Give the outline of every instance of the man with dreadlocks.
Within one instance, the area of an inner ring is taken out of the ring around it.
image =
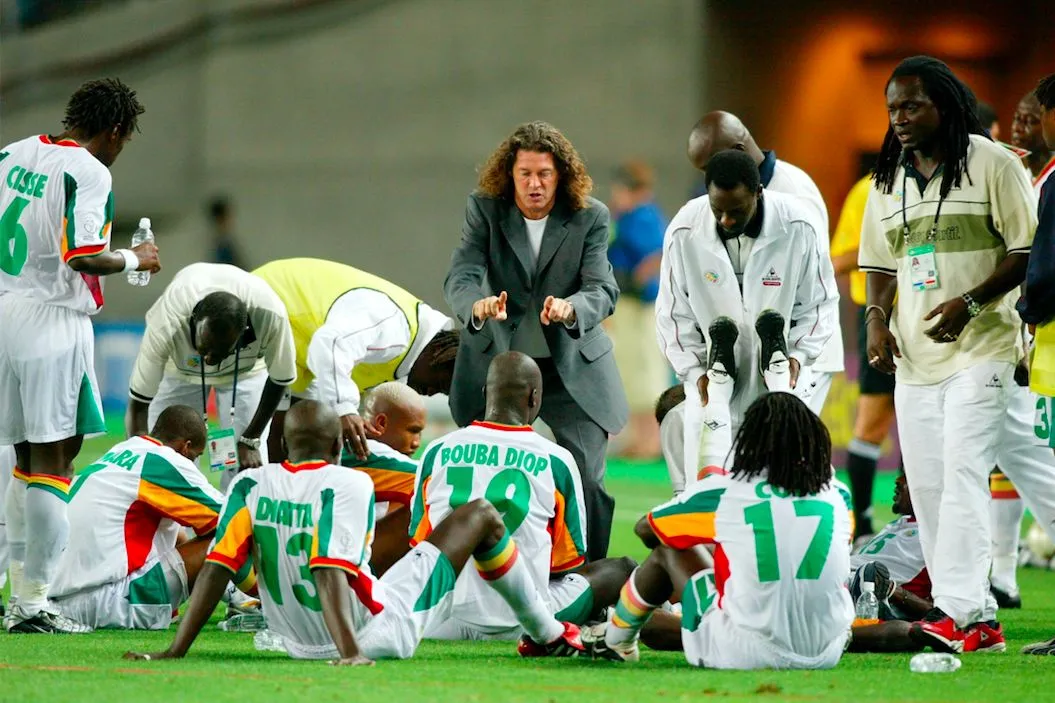
[[[583,632],[583,644],[593,657],[621,661],[637,661],[639,634],[651,648],[682,649],[691,665],[728,669],[793,668],[818,669],[836,666],[845,647],[855,613],[846,584],[850,568],[851,511],[849,491],[832,476],[831,443],[827,428],[802,400],[784,391],[760,396],[748,409],[735,439],[731,472],[706,475],[673,500],[652,510],[636,524],[635,533],[652,552],[627,581],[605,627]],[[657,609],[674,594],[681,594],[681,620]],[[713,556],[703,546],[714,545]]]
[[[68,101],[62,134],[33,136],[0,148],[0,363],[0,445],[15,445],[18,462],[8,493],[8,537],[11,547],[13,593],[16,600],[4,623],[10,632],[84,632],[88,629],[60,615],[48,602],[48,590],[68,538],[67,497],[75,459],[85,434],[106,431],[93,367],[94,343],[90,317],[103,307],[103,276],[123,272],[160,270],[157,249],[152,243],[111,252],[109,238],[114,209],[109,169],[133,134],[143,110],[135,92],[115,78],[86,82]]]
[[[306,258],[276,260],[252,272],[270,286],[286,308],[293,333],[297,378],[289,387],[290,402],[310,397],[338,410],[348,448],[363,461],[369,457],[368,437],[379,437],[383,431],[359,412],[361,393],[390,380],[403,382],[422,395],[449,394],[459,339],[452,320],[397,285],[366,272],[340,263]],[[285,457],[280,441],[286,409],[280,409],[273,418],[267,450],[272,463]]]
[[[946,651],[996,651],[1006,646],[987,584],[990,550],[987,476],[995,464],[1009,401],[1014,367],[1024,353],[1012,291],[1023,282],[1036,220],[1036,202],[1025,171],[1012,153],[991,141],[976,116],[974,95],[941,60],[921,56],[906,59],[895,69],[885,89],[890,124],[877,163],[862,230],[859,265],[867,274],[868,359],[875,369],[896,375],[895,405],[907,479],[918,519],[925,561],[933,583],[934,608],[915,628],[931,647]]]

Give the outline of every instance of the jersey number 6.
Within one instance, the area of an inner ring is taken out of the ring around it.
[[[31,203],[28,199],[16,197],[6,209],[0,219],[0,270],[12,276],[19,276],[27,260],[28,252],[28,238],[24,227],[18,223],[24,209]]]

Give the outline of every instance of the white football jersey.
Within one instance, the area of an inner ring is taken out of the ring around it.
[[[425,539],[455,508],[480,498],[487,498],[503,516],[506,526],[541,593],[547,592],[550,575],[572,570],[584,562],[586,551],[586,517],[579,469],[569,452],[533,431],[529,426],[510,426],[476,421],[432,442],[426,449],[416,480],[410,528],[413,545]],[[517,617],[497,592],[484,581],[475,568],[465,568],[457,580],[452,617],[484,630],[516,627]]]
[[[114,209],[110,171],[89,152],[74,142],[66,140],[54,142],[46,135],[37,135],[11,144],[0,150],[0,295],[14,295],[91,314],[103,307],[103,277],[76,272],[66,264],[73,258],[96,255],[108,249]]]
[[[790,496],[761,479],[737,480],[726,474],[710,474],[689,487],[682,495],[650,512],[647,518],[660,542],[678,550],[702,544],[715,544],[715,593],[711,593],[734,626],[781,650],[808,657],[819,656],[839,637],[846,634],[854,618],[854,608],[846,586],[849,569],[851,528],[848,490],[836,480],[818,494],[801,497]]]
[[[190,527],[200,534],[208,533],[216,527],[223,496],[190,460],[152,438],[140,435],[119,443],[78,474],[70,487],[68,512],[70,529],[68,545],[61,558],[51,593],[56,598],[66,597],[110,583],[116,583],[145,565],[159,553],[174,550],[181,527]]]
[[[887,566],[891,577],[902,588],[922,598],[931,599],[931,584],[922,552],[918,523],[913,516],[902,516],[887,525],[856,553],[851,556],[851,567],[854,571],[869,562],[880,562]]]
[[[343,570],[356,597],[352,599],[352,624],[358,633],[374,615],[383,610],[382,584],[374,580],[369,564],[374,525],[374,490],[370,478],[362,472],[320,461],[313,462],[270,464],[253,471],[244,472],[230,485],[217,532],[207,560],[232,570],[234,583],[244,582],[255,564],[257,586],[269,629],[293,643],[300,656],[310,656],[311,651],[333,651],[333,642],[325,623],[311,569],[316,568],[337,568]]]

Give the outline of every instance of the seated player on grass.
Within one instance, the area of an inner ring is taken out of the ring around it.
[[[574,656],[582,650],[577,626],[556,621],[532,580],[531,573],[494,507],[480,499],[464,505],[377,581],[373,577],[368,562],[372,540],[374,497],[372,482],[363,473],[336,465],[342,448],[342,424],[336,410],[307,399],[293,406],[285,418],[283,443],[289,460],[240,474],[229,490],[214,541],[174,640],[166,651],[152,654],[126,653],[126,658],[151,660],[183,657],[212,614],[229,580],[243,578],[254,559],[261,578],[261,597],[269,628],[293,658],[334,659],[345,665],[370,664],[374,658],[406,658],[413,655],[426,628],[450,617],[456,576],[471,559],[491,587],[502,596],[532,638],[526,656]]]
[[[830,436],[820,419],[797,396],[777,391],[764,395],[751,405],[735,438],[731,472],[708,474],[675,499],[650,511],[634,529],[652,553],[630,576],[606,625],[584,633],[583,642],[592,657],[621,661],[637,661],[639,635],[653,648],[682,649],[691,665],[727,669],[793,668],[816,669],[835,667],[844,650],[855,611],[845,584],[849,569],[851,522],[847,490],[832,477]],[[656,609],[676,593],[682,594],[682,619]],[[713,558],[703,546],[716,544]]]
[[[673,494],[677,496],[684,491],[687,481],[687,476],[684,465],[684,404],[686,396],[682,383],[669,388],[659,396],[655,409],[655,418],[660,430],[661,451],[671,479]]]
[[[862,582],[869,581],[875,584],[875,593],[879,601],[879,623],[868,623],[855,620],[849,650],[860,652],[914,651],[923,648],[912,639],[911,623],[919,620],[932,608],[931,585],[923,557],[918,525],[916,521],[906,480],[903,474],[896,479],[893,506],[894,513],[902,516],[887,525],[857,552],[851,555],[850,593],[855,602],[860,595]]]
[[[420,446],[422,433],[426,425],[426,409],[422,397],[406,384],[390,380],[373,388],[364,397],[360,410],[362,418],[381,433],[376,439],[367,438],[368,456],[364,461],[346,449],[341,455],[341,464],[365,472],[373,482],[375,494],[376,527],[370,564],[373,572],[379,577],[410,550],[408,534],[410,510],[418,464],[412,457]]]
[[[548,590],[549,603],[558,620],[584,624],[616,601],[622,584],[636,564],[630,559],[604,559],[584,565],[586,550],[586,520],[579,471],[571,453],[533,431],[530,425],[539,413],[543,393],[541,372],[532,358],[516,351],[498,354],[489,366],[485,394],[485,420],[455,431],[430,443],[425,452],[417,478],[411,530],[413,544],[427,538],[434,529],[457,516],[457,507],[476,499],[486,499],[502,514],[504,523],[517,542],[535,584]],[[455,590],[452,618],[425,633],[428,638],[455,640],[476,639],[516,639],[522,632],[515,613],[489,588],[484,575],[467,571],[461,575]]]
[[[69,493],[70,537],[51,590],[51,598],[64,615],[94,628],[161,629],[168,627],[176,610],[187,599],[206,556],[211,536],[216,527],[223,498],[195,465],[206,445],[206,427],[199,411],[183,405],[171,405],[160,414],[150,435],[138,436],[119,443],[77,475]],[[197,537],[183,540],[183,526],[193,529]],[[251,589],[253,578],[247,573],[244,586]]]

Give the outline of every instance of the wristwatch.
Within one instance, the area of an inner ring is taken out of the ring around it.
[[[965,293],[961,296],[967,306],[967,310],[970,317],[973,318],[977,317],[981,311],[981,305],[977,303],[969,293]]]
[[[260,438],[251,438],[244,436],[240,436],[238,440],[239,444],[249,447],[250,449],[257,450],[260,448],[261,444]]]

